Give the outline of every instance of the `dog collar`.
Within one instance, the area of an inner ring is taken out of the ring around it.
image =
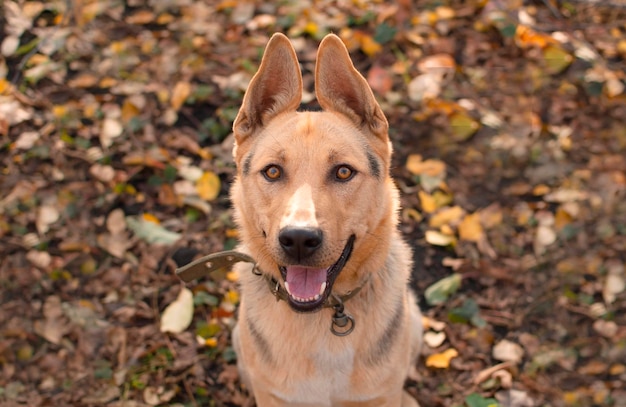
[[[232,250],[214,253],[200,258],[182,267],[176,269],[176,274],[185,282],[189,282],[209,274],[219,269],[230,267],[239,262],[245,262],[253,264],[252,273],[259,276],[262,276],[267,283],[271,292],[277,300],[287,301],[288,295],[285,289],[276,278],[263,273],[259,270],[256,261],[250,256],[241,252]],[[359,293],[367,281],[343,295],[331,294],[321,307],[334,309],[330,331],[337,336],[347,336],[354,330],[355,324],[355,320],[351,315],[344,313],[344,303]]]

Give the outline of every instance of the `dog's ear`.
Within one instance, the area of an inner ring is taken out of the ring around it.
[[[302,94],[302,79],[296,53],[291,43],[286,36],[280,33],[276,33],[272,37],[266,47],[259,70],[254,76],[244,96],[242,105],[233,125],[233,129],[236,141],[240,143],[256,130],[265,125],[273,117],[282,112],[296,110],[301,102]]]
[[[340,38],[330,33],[322,41],[318,50],[315,75],[316,96],[321,107],[325,110],[338,112],[347,116],[359,126],[366,126],[374,134],[384,140],[388,140],[388,123],[367,82],[354,66],[347,50]]]

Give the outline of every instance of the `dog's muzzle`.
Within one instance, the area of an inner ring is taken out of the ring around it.
[[[287,293],[287,302],[293,310],[300,312],[311,312],[319,310],[327,301],[332,292],[333,285],[337,277],[343,269],[350,257],[353,249],[355,236],[351,235],[338,259],[331,267],[322,269],[295,265],[281,266],[279,269],[284,281],[284,286]]]

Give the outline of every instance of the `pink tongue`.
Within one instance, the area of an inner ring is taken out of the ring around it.
[[[326,280],[327,274],[327,269],[315,269],[298,266],[287,266],[286,281],[289,286],[289,290],[292,296],[298,297],[304,299],[312,298],[319,294],[321,286]]]

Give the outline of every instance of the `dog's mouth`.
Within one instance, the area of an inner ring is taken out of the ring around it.
[[[331,267],[319,269],[297,265],[291,265],[279,267],[288,296],[288,303],[294,311],[303,312],[310,312],[315,311],[321,308],[331,294],[333,285],[337,277],[349,259],[352,252],[355,236],[351,235],[342,252],[339,258]]]

